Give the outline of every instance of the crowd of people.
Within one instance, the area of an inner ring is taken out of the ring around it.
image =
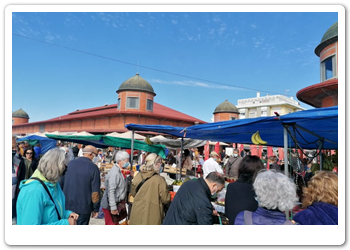
[[[42,155],[40,151],[40,145],[31,146],[26,143],[19,143],[12,137],[12,189],[13,193],[12,206],[13,224],[24,225],[90,225],[90,218],[97,218],[101,213],[106,225],[211,225],[216,223],[218,217],[227,216],[230,225],[338,225],[338,181],[337,174],[325,171],[318,171],[309,179],[296,170],[291,177],[283,174],[275,156],[263,159],[250,154],[242,155],[238,149],[234,149],[232,156],[227,156],[224,151],[219,154],[212,150],[209,159],[205,160],[198,150],[185,150],[182,156],[171,150],[165,159],[154,153],[140,151],[135,163],[139,166],[135,172],[131,166],[135,164],[127,151],[120,149],[106,152],[91,145],[79,147],[75,144],[61,144]],[[168,185],[163,175],[161,175],[164,164],[180,164],[187,170],[187,176],[197,177],[183,183],[172,200],[171,194],[172,185]],[[218,194],[225,189],[225,213],[216,211],[214,204]],[[101,185],[101,173],[99,167],[101,162],[109,162],[113,165],[104,178],[104,186]],[[197,167],[202,171],[200,176],[195,176]],[[123,174],[125,169],[129,169],[128,175]],[[231,178],[233,182],[227,183],[227,177]]]

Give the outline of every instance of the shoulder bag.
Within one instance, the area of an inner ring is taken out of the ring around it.
[[[38,180],[42,185],[44,187],[52,202],[54,203],[56,212],[57,212],[58,218],[60,221],[61,219],[61,217],[59,213],[55,203],[47,187],[44,182],[40,179],[35,177],[33,177],[29,179],[31,179]]]
[[[153,175],[149,177],[144,180],[141,181],[136,188],[135,193],[135,197],[137,193],[142,186],[147,180],[151,178],[155,175],[157,175],[157,173],[154,173]]]

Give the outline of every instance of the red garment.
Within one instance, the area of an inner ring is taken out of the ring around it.
[[[103,213],[104,211],[105,225],[120,225],[118,224],[113,223],[112,216],[110,212],[111,211],[103,208],[102,209]]]

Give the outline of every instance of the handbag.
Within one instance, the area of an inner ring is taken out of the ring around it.
[[[121,200],[121,201],[117,203],[117,209],[119,213],[120,214],[116,215],[111,214],[112,220],[114,224],[118,225],[120,221],[124,220],[127,216],[126,204],[125,200]]]
[[[56,212],[57,212],[58,218],[60,221],[61,219],[61,217],[59,213],[55,203],[47,187],[41,179],[34,177],[30,178],[31,179],[38,180],[42,185],[45,189],[51,200],[54,204]]]

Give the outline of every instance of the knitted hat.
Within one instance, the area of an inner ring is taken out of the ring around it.
[[[148,155],[145,160],[145,165],[148,166],[149,166],[155,163],[159,160],[160,160],[161,157],[154,153],[152,153]]]

